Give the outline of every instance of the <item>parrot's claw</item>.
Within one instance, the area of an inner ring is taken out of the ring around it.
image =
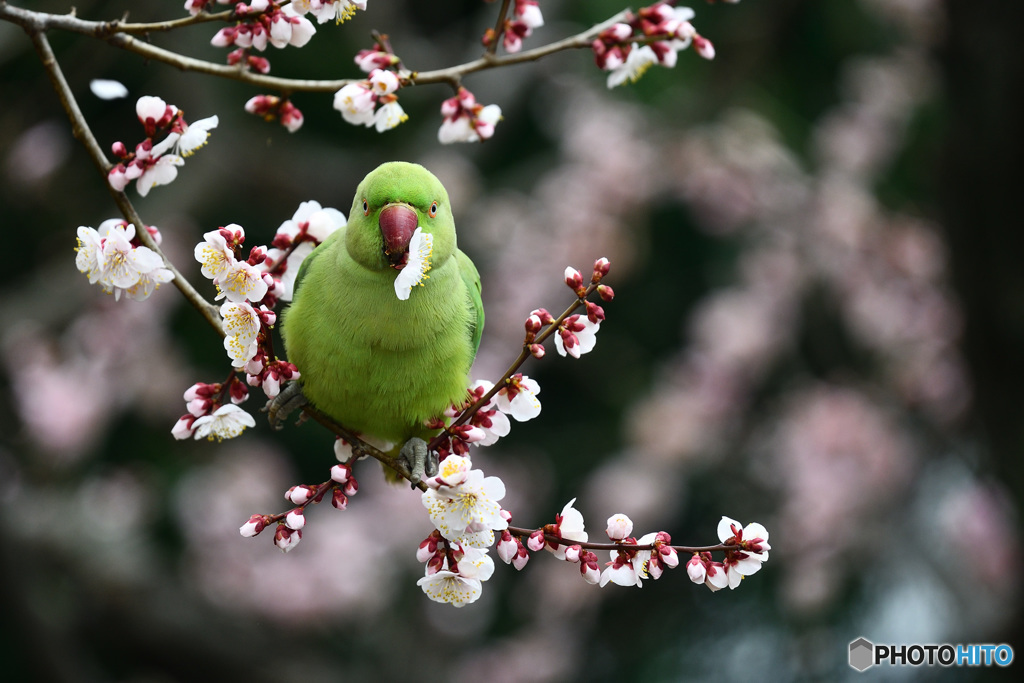
[[[282,429],[285,421],[290,414],[306,405],[308,401],[302,391],[302,385],[294,381],[284,387],[277,396],[269,401],[262,410],[268,413],[268,420],[274,430]]]
[[[422,439],[414,437],[408,440],[399,453],[399,464],[405,467],[412,485],[416,487],[424,478],[433,477],[438,473],[438,464],[437,455],[429,450],[426,442]]]

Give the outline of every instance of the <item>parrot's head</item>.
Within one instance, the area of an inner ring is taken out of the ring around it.
[[[452,255],[457,248],[454,221],[447,192],[437,178],[422,166],[405,162],[389,162],[380,166],[366,176],[357,188],[346,230],[346,247],[350,255],[357,263],[372,270],[401,269],[408,258],[410,240],[417,227],[433,236],[432,267],[438,267]]]

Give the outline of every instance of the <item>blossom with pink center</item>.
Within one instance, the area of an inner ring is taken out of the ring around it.
[[[211,440],[215,439],[220,440],[234,438],[241,434],[244,430],[255,426],[255,421],[252,415],[233,404],[226,404],[217,409],[212,415],[205,415],[196,419],[193,425],[195,439],[205,438]]]
[[[637,82],[651,66],[659,62],[658,56],[649,45],[640,46],[633,42],[623,64],[611,69],[607,79],[607,85],[609,89],[619,86],[627,82]]]
[[[455,565],[450,567],[446,558],[440,570],[431,573],[429,565],[427,571],[427,575],[416,582],[432,601],[451,604],[457,608],[476,601],[482,593],[482,582],[490,578],[494,570],[494,565],[486,550],[469,547],[461,547],[453,553],[458,557]]]
[[[567,317],[560,326],[558,332],[555,336],[555,347],[561,357],[571,356],[578,359],[581,355],[590,352],[596,346],[596,334],[600,328],[600,323],[578,315]]]
[[[184,124],[184,129],[173,148],[175,153],[186,158],[190,156],[201,147],[205,145],[210,135],[209,131],[217,127],[220,119],[215,115],[194,122],[190,124]]]
[[[247,300],[258,303],[267,293],[269,288],[260,270],[245,261],[233,261],[221,275],[213,280],[218,290],[217,300],[225,298],[229,301],[239,303]]]
[[[446,468],[445,464],[452,458],[461,458],[452,454],[441,463],[441,473],[432,479],[437,488],[429,487],[421,496],[422,503],[427,509],[434,525],[447,540],[458,541],[469,532],[474,533],[486,530],[502,530],[507,528],[508,524],[498,503],[505,495],[505,484],[497,477],[485,477],[483,471],[470,469],[468,458],[462,458]],[[459,482],[451,486],[443,484],[444,479]]]
[[[519,373],[511,377],[505,387],[501,389],[495,398],[496,407],[502,412],[521,422],[536,418],[541,413],[541,405],[536,396],[540,391],[539,383],[527,376]]]
[[[724,563],[728,577],[728,586],[734,590],[740,583],[743,577],[751,575],[759,571],[763,562],[767,561],[770,548],[767,531],[761,524],[752,523],[743,528],[739,522],[724,516],[718,524],[718,535],[722,544],[739,545],[741,549],[726,551]]]
[[[136,102],[136,115],[145,128],[147,136],[152,136],[158,128],[167,126],[178,112],[177,108],[173,105],[169,105],[161,98],[153,96],[142,96]]]
[[[222,317],[225,336],[223,343],[234,367],[241,368],[256,355],[257,349],[256,339],[261,329],[261,320],[255,309],[246,301],[239,302],[227,302],[221,306],[220,313]]]
[[[228,243],[227,239],[220,229],[204,233],[204,241],[196,245],[194,252],[195,259],[202,265],[201,271],[204,276],[212,280],[220,278],[231,268],[236,261],[233,249],[233,245]],[[231,224],[225,227],[226,231],[236,230],[244,236],[244,230],[238,224]]]
[[[607,563],[606,567],[601,575],[600,586],[604,588],[609,582],[624,586],[642,586],[641,574],[637,571],[634,561],[634,556],[625,550],[611,550],[611,562]]]

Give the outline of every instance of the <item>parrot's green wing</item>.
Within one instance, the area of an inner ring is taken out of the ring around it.
[[[471,318],[471,326],[470,331],[472,340],[474,357],[478,351],[484,326],[484,311],[481,296],[481,281],[478,271],[470,258],[460,250],[456,250],[455,255],[458,264],[461,277],[467,288],[475,313],[475,320]]]

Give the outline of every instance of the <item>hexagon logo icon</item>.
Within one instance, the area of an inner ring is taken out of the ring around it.
[[[862,672],[874,665],[874,645],[862,636],[849,644],[849,665],[858,671]]]

